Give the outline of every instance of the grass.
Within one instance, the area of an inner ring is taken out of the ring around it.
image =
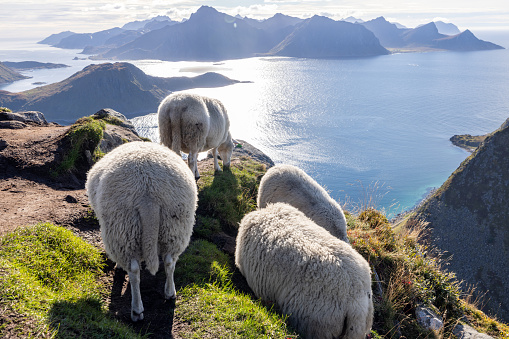
[[[237,291],[233,286],[229,277],[231,273],[227,267],[214,262],[212,266],[215,278],[212,282],[201,285],[189,285],[180,290],[180,298],[174,316],[191,323],[192,332],[184,334],[183,338],[280,338],[285,339],[299,337],[288,329],[284,318],[273,311],[263,306],[259,301],[255,301],[247,295]]]
[[[0,112],[12,112],[12,110],[6,107],[0,107]]]
[[[98,146],[103,136],[103,132],[107,124],[102,120],[97,120],[91,117],[86,117],[78,120],[71,127],[64,138],[70,145],[69,150],[65,153],[62,161],[58,165],[53,172],[54,177],[62,174],[77,168],[79,162],[83,163],[83,162],[87,163],[86,152],[88,151],[92,157],[90,160],[95,161],[103,155]]]
[[[103,296],[108,292],[100,281],[104,264],[104,256],[95,248],[75,236],[69,230],[46,223],[20,229],[0,239],[0,266],[2,270],[0,277],[0,307],[7,313],[20,315],[26,323],[33,324],[27,328],[19,329],[19,335],[25,337],[34,337],[39,336],[61,338],[73,337],[79,334],[95,338],[133,338],[140,337],[127,326],[109,317],[104,306]],[[0,336],[4,336],[8,324],[4,324],[0,329]]]

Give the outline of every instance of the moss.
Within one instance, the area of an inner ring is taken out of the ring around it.
[[[12,112],[12,110],[8,108],[4,107],[0,107],[0,112]]]

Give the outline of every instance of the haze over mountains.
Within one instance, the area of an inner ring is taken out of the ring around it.
[[[461,33],[455,25],[441,22],[431,23],[412,29],[388,22],[382,17],[365,22],[354,18],[348,18],[344,21],[337,21],[324,17],[317,16],[307,19],[300,19],[279,13],[265,20],[235,17],[219,12],[212,7],[202,6],[187,21],[176,22],[166,17],[158,17],[148,20],[131,22],[120,28],[114,28],[94,33],[80,34],[65,32],[52,35],[40,42],[61,48],[83,48],[83,54],[95,54],[94,59],[113,59],[122,60],[155,59],[173,61],[185,60],[194,61],[215,61],[265,55],[279,55],[297,57],[322,58],[361,57],[388,54],[390,49],[411,51],[434,50],[446,50],[465,51],[499,49],[504,47],[478,39],[468,30]]]

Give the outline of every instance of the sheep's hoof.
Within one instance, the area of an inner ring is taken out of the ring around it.
[[[198,181],[200,178],[200,176],[195,176],[195,181]]]
[[[168,300],[175,300],[177,297],[175,292],[173,295],[169,296],[165,294],[165,299]]]
[[[133,310],[131,312],[131,318],[133,322],[135,322],[143,320],[144,317],[143,312],[139,313],[138,313]]]

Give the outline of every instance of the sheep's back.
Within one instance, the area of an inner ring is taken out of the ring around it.
[[[301,332],[317,338],[338,336],[342,330],[347,310],[354,305],[370,302],[371,282],[369,265],[350,245],[338,239],[314,223],[298,210],[286,203],[269,204],[266,208],[247,214],[241,222],[237,239],[236,264],[257,296],[267,301],[275,302],[285,314],[289,314],[291,323]]]
[[[91,204],[96,213],[101,225],[101,233],[106,250],[112,259],[125,268],[132,255],[136,258],[142,258],[141,245],[141,223],[140,214],[146,209],[147,201],[158,205],[160,213],[159,242],[159,253],[170,250],[180,253],[187,246],[194,222],[194,213],[197,201],[197,190],[193,175],[182,159],[166,147],[153,143],[133,142],[120,146],[106,155],[89,172],[86,186]]]

